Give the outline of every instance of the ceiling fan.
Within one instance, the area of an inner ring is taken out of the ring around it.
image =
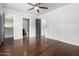
[[[40,11],[39,9],[48,9],[48,7],[41,6],[42,3],[36,3],[35,5],[30,3],[27,3],[33,7],[27,10],[32,10],[33,9],[37,10],[38,14]]]

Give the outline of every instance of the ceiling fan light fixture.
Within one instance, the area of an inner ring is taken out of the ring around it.
[[[40,8],[36,6],[34,9],[36,10]]]
[[[32,5],[32,8],[28,9],[29,10],[35,9],[39,14],[40,10],[41,9],[48,9],[48,7],[45,7],[40,3],[33,4],[29,3],[27,4]]]

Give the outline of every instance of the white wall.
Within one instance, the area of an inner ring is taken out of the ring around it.
[[[30,36],[35,36],[35,26],[34,19],[35,19],[34,15],[33,15],[19,11],[10,9],[7,9],[6,15],[14,17],[13,18],[14,23],[13,21],[14,25],[14,37],[15,41],[17,39],[22,39],[23,38],[22,35],[23,22],[23,16],[25,18],[29,18],[30,20]]]
[[[0,4],[0,14],[2,14],[2,8],[3,10],[2,5],[2,4]]]
[[[34,16],[32,17],[31,17],[29,22],[30,24],[29,25],[30,37],[35,37],[36,35],[36,28],[35,23],[36,25],[35,21],[36,17]]]
[[[55,10],[53,10],[40,16],[41,19],[45,19],[46,20],[47,28],[47,30],[46,28],[47,32],[46,37],[54,39],[65,42],[72,44],[77,45],[79,46],[79,4],[75,3],[77,4],[70,4],[62,7]]]
[[[41,19],[40,17],[41,21],[41,36],[45,36],[46,32],[45,30],[46,26],[45,19]]]

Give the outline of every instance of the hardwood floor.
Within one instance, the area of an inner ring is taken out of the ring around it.
[[[5,44],[4,45],[0,47],[0,55],[3,56],[79,56],[79,46],[76,46],[65,43],[51,39],[47,38],[42,38],[44,37],[40,38],[41,37],[37,38],[26,38],[18,40],[13,41],[9,41],[9,40],[5,42]]]

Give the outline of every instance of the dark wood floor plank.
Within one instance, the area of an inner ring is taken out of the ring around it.
[[[69,44],[62,42],[47,38],[23,38],[25,39],[14,40],[14,41],[9,39],[9,41],[7,38],[7,42],[6,40],[4,45],[0,47],[0,55],[3,56],[79,56],[79,46],[77,46]]]

